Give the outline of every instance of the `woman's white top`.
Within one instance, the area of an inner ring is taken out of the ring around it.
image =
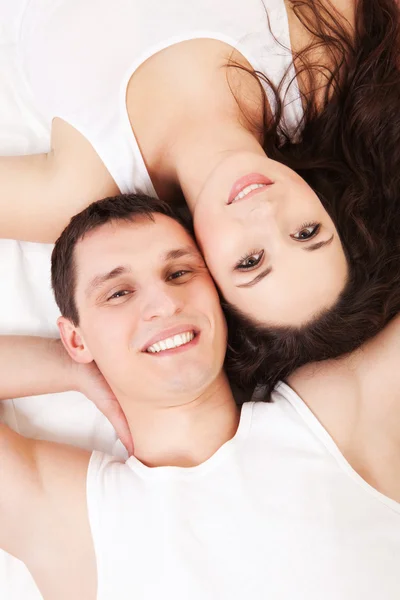
[[[238,430],[234,438],[226,443],[206,462],[194,468],[164,467],[148,468],[132,456],[125,464],[112,457],[96,452],[92,455],[87,478],[88,509],[98,568],[98,600],[349,600],[400,600],[400,504],[384,496],[369,485],[352,469],[328,434],[300,398],[286,384],[280,384],[274,393],[272,404],[250,402],[243,405]]]
[[[223,41],[239,51],[255,69],[268,75],[272,82],[278,85],[292,61],[287,15],[284,0],[30,0],[22,22],[20,34],[20,60],[23,71],[38,111],[50,122],[55,117],[60,117],[78,130],[93,146],[122,192],[155,193],[128,118],[126,106],[126,91],[129,80],[141,64],[154,54],[176,43],[197,38],[208,38]],[[298,123],[303,111],[296,81],[289,89],[285,99],[285,121],[289,127]],[[294,78],[293,68],[289,68],[287,83]]]

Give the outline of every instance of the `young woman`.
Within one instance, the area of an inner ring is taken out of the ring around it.
[[[242,361],[232,367],[243,371],[243,379],[266,378],[260,367],[260,358],[285,362],[313,360],[349,350],[382,327],[398,311],[396,262],[399,256],[397,210],[400,83],[398,73],[399,12],[396,0],[313,0],[309,2],[274,0],[223,0],[216,9],[212,0],[118,1],[111,4],[105,0],[30,1],[21,25],[20,48],[21,67],[38,110],[53,123],[51,149],[47,155],[0,159],[0,236],[53,242],[71,216],[99,197],[130,191],[156,194],[172,203],[181,189],[191,212],[196,235],[210,269],[231,312],[236,336],[231,341]]]

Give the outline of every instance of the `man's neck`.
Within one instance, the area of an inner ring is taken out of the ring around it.
[[[309,365],[301,368],[289,378],[288,382],[302,398],[334,439],[343,453],[355,469],[370,483],[390,496],[400,500],[400,478],[394,476],[395,471],[399,472],[400,463],[400,317],[399,315],[379,334],[358,350],[342,358]]]
[[[133,397],[120,399],[129,423],[134,443],[134,455],[147,466],[173,466],[188,467],[197,465],[207,460],[226,442],[234,436],[237,430],[240,414],[225,375],[221,376],[201,394],[173,399],[158,399],[139,402]]]

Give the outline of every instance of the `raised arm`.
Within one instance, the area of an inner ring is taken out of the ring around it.
[[[74,597],[93,599],[96,577],[94,555],[86,506],[86,477],[90,454],[79,449],[48,442],[26,439],[0,423],[0,547],[24,562],[31,572],[44,597],[64,599]],[[74,585],[75,589],[67,589]]]
[[[92,546],[86,508],[86,475],[90,454],[82,450],[45,441],[26,439],[0,422],[0,547],[20,559],[27,565],[45,597],[68,597],[59,593],[61,580],[65,569],[63,565],[68,564],[69,573],[87,593],[84,597],[92,598],[95,575]],[[0,398],[74,389],[79,389],[79,365],[74,365],[58,340],[19,336],[0,336]],[[70,592],[69,597],[77,597]]]
[[[114,395],[94,363],[83,365],[73,362],[64,349],[60,340],[28,336],[0,336],[0,400],[75,390],[85,394],[110,421],[128,451],[132,454],[133,450],[131,434],[124,414]]]
[[[89,142],[78,132],[65,122],[58,119],[53,122],[51,146],[51,151],[47,154],[11,157],[0,157],[0,238],[7,238],[41,242],[54,242],[74,214],[79,212],[92,202],[107,196],[117,194],[119,190],[105,166]]]
[[[29,336],[0,336],[0,400],[75,390],[80,391],[80,373],[77,365],[71,360],[58,339],[44,338]]]

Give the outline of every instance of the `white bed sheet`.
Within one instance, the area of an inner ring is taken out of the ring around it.
[[[51,246],[5,240],[0,240],[0,333],[46,335],[57,335],[56,320],[58,313],[50,287],[50,260]],[[72,392],[32,398],[14,399],[0,403],[0,419],[22,434],[32,437],[70,443],[89,449],[98,449],[125,457],[125,452],[110,424],[88,400],[80,394]],[[25,154],[47,151],[49,144],[49,128],[35,113],[23,80],[18,70],[17,46],[20,23],[29,0],[0,0],[0,155]],[[0,599],[5,600],[40,600],[41,596],[25,566],[14,558],[0,551]]]

